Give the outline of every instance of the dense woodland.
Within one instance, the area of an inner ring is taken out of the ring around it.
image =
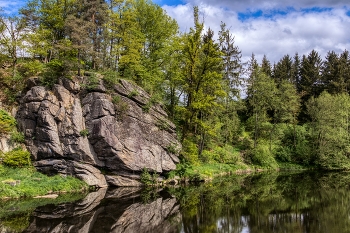
[[[166,108],[169,116],[177,125],[178,135],[183,147],[181,154],[183,163],[195,164],[215,162],[233,164],[244,163],[264,167],[276,168],[281,163],[291,163],[330,169],[350,169],[350,56],[347,50],[339,54],[331,51],[322,59],[315,49],[308,54],[286,55],[273,65],[266,56],[258,62],[253,54],[247,65],[242,63],[240,50],[235,44],[234,35],[223,21],[219,32],[205,28],[199,9],[195,7],[193,12],[194,26],[186,33],[180,32],[176,21],[168,16],[161,7],[147,0],[32,0],[15,16],[0,15],[0,84],[2,102],[11,105],[16,104],[16,98],[30,77],[39,77],[44,85],[51,86],[61,77],[83,76],[87,73],[102,74],[105,82],[111,85],[121,79],[129,79],[147,90],[152,95],[152,103],[161,102]]]

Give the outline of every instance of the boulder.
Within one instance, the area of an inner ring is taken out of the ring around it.
[[[110,90],[107,92],[102,79],[98,79],[95,86],[85,89],[81,88],[88,82],[86,78],[75,78],[71,79],[61,78],[58,83],[51,90],[41,86],[32,86],[27,92],[21,99],[19,108],[16,117],[20,131],[24,133],[27,147],[30,152],[38,170],[51,174],[59,173],[67,175],[72,175],[84,180],[90,185],[104,187],[107,183],[114,186],[141,186],[139,177],[144,167],[153,172],[162,173],[174,170],[179,161],[177,153],[182,148],[176,137],[175,125],[167,119],[167,115],[161,105],[152,102],[151,97],[143,89],[128,81],[122,80],[113,87],[114,92]],[[109,175],[105,177],[98,171],[102,169],[108,171]]]

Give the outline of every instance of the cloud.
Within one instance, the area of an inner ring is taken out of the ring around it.
[[[241,49],[243,57],[242,60],[247,61],[253,52],[256,56],[259,62],[265,54],[272,63],[277,62],[286,54],[293,56],[297,51],[300,55],[307,54],[313,49],[317,50],[323,58],[326,56],[327,52],[333,50],[339,53],[350,47],[350,34],[347,32],[350,27],[350,20],[347,9],[343,7],[330,9],[326,11],[291,11],[284,14],[277,14],[266,17],[262,15],[259,17],[251,17],[244,20],[239,20],[239,14],[229,8],[224,8],[216,6],[213,0],[213,5],[200,3],[199,7],[201,15],[205,22],[205,26],[211,28],[217,33],[219,30],[220,22],[223,21],[230,29],[235,38],[236,45]],[[193,4],[189,4],[176,6],[163,6],[170,16],[177,20],[182,31],[188,31],[193,25]],[[277,5],[278,2],[266,1],[261,5]],[[323,1],[325,5],[330,2]],[[341,5],[343,1],[337,1]],[[205,1],[210,4],[210,0]],[[304,6],[308,4],[306,1]]]
[[[236,11],[245,11],[248,9],[260,9],[264,10],[269,9],[278,9],[292,7],[297,9],[319,7],[341,7],[350,5],[348,0],[301,0],[297,1],[293,0],[258,0],[260,1],[254,0],[243,0],[245,1],[239,0],[188,0],[187,3],[191,3],[193,5],[200,5],[204,4],[213,6],[226,8],[233,9]]]

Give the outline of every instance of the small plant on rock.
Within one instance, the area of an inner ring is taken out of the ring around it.
[[[128,94],[129,99],[130,98],[136,96],[140,93],[137,92],[137,90],[134,90],[132,91]]]
[[[87,137],[89,133],[88,129],[85,129],[80,131],[80,135],[83,137]]]
[[[143,168],[142,172],[140,176],[140,179],[143,184],[147,186],[151,185],[152,183],[152,176],[149,172],[147,168]]]

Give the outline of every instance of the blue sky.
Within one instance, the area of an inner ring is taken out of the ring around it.
[[[292,56],[297,52],[300,54],[307,54],[313,49],[317,50],[321,55],[323,59],[328,51],[333,50],[339,53],[346,49],[350,51],[350,0],[306,0],[302,1],[288,0],[154,0],[154,2],[162,6],[170,16],[176,19],[180,27],[180,31],[188,31],[193,25],[193,6],[199,6],[200,13],[200,17],[204,22],[206,28],[210,27],[218,33],[221,21],[225,22],[235,37],[236,45],[241,49],[243,56],[243,61],[247,61],[253,52],[256,56],[260,61],[265,53],[272,63],[276,62],[284,55],[288,54]],[[0,6],[6,13],[13,14],[22,6],[26,4],[26,0],[0,0]]]

